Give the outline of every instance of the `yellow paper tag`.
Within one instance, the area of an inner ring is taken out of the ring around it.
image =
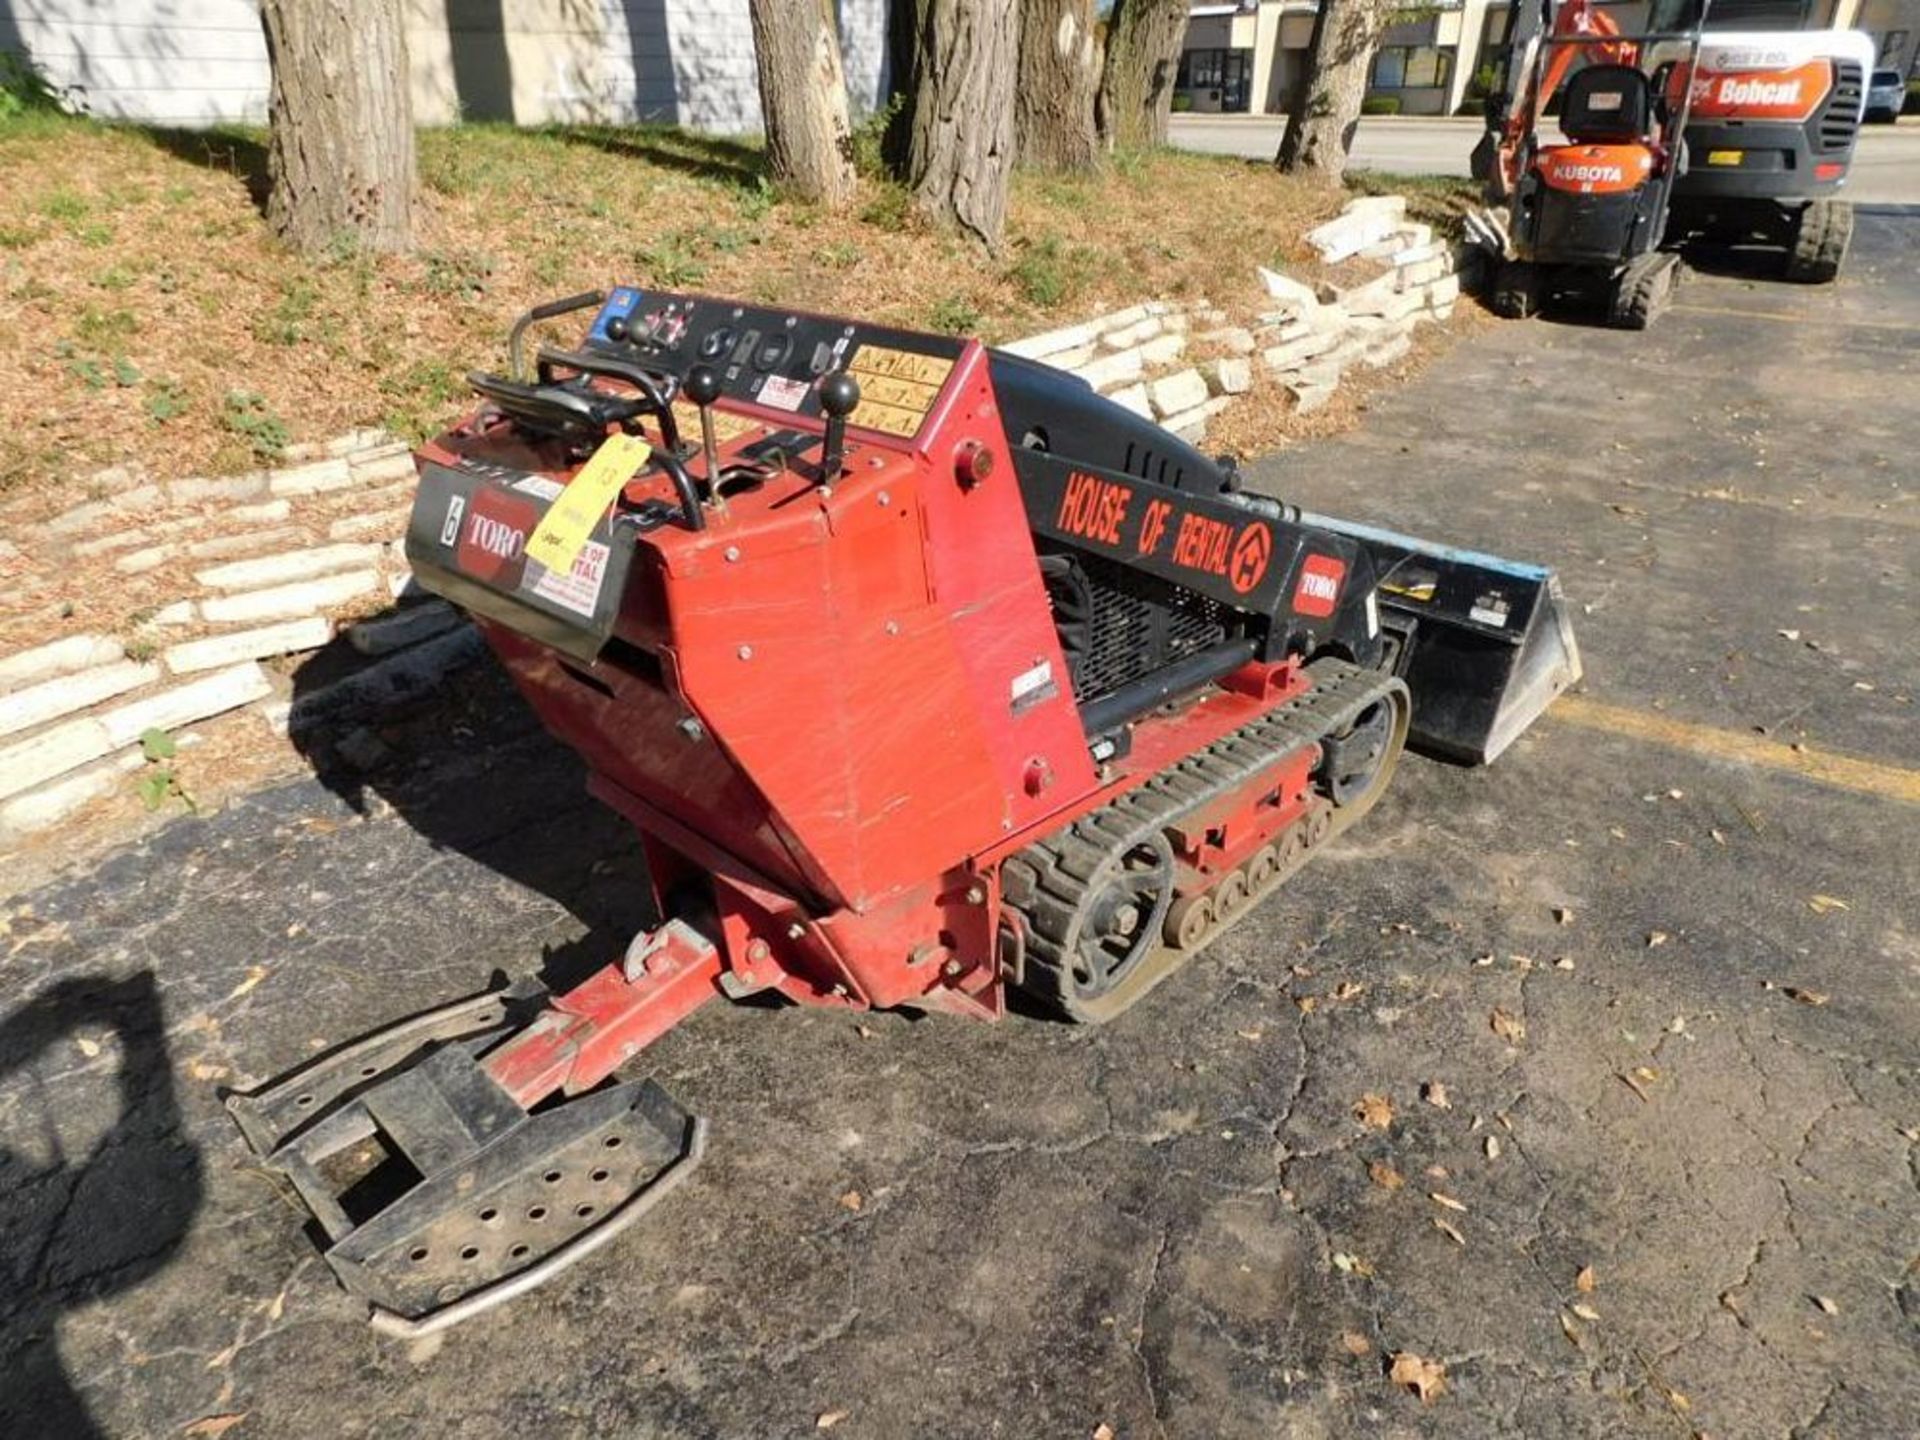
[[[1739,166],[1743,164],[1744,152],[1740,150],[1713,150],[1708,153],[1708,164],[1718,166]]]
[[[638,436],[620,433],[604,441],[538,523],[526,546],[526,555],[555,573],[566,575],[609,504],[650,455],[650,445]]]

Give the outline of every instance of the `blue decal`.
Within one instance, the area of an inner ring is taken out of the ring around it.
[[[634,287],[615,287],[598,314],[589,332],[589,339],[603,342],[608,339],[605,328],[609,320],[616,318],[629,318],[638,307],[643,293]]]
[[[1551,572],[1545,567],[1511,560],[1485,553],[1418,539],[1367,524],[1335,519],[1303,511],[1300,518],[1304,523],[1328,529],[1352,538],[1380,543],[1428,557],[1477,567],[1533,581],[1544,581]]]

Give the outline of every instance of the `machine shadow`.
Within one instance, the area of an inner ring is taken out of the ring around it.
[[[124,978],[100,974],[71,977],[54,984],[0,1020],[0,1258],[7,1282],[0,1286],[0,1434],[82,1440],[102,1434],[61,1361],[56,1324],[65,1312],[128,1292],[163,1270],[183,1242],[204,1195],[203,1162],[197,1149],[185,1140],[157,984],[151,971]],[[104,1052],[118,1061],[110,1079],[77,1058]]]
[[[639,842],[626,822],[587,793],[585,768],[576,755],[550,737],[490,654],[452,675],[445,683],[368,723],[331,704],[343,676],[363,661],[342,637],[301,664],[294,678],[292,740],[318,781],[354,812],[364,815],[386,806],[436,850],[450,851],[567,910],[584,928],[579,938],[553,947],[538,961],[541,979],[554,989],[565,989],[617,957],[631,939],[657,920]],[[537,963],[532,955],[501,957],[505,967],[528,974]]]

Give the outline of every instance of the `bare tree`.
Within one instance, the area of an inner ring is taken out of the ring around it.
[[[1320,0],[1307,53],[1305,74],[1294,92],[1289,121],[1275,160],[1282,172],[1313,175],[1337,182],[1343,175],[1364,100],[1370,63],[1392,16],[1404,6],[1404,0]]]
[[[348,237],[369,248],[396,252],[411,247],[416,168],[403,0],[262,0],[262,19],[271,66],[268,222],[276,234],[303,251],[317,251]]]
[[[1003,234],[1008,182],[1015,156],[1013,96],[1018,69],[1019,0],[912,0],[913,24],[907,47],[908,73],[901,87],[910,108],[906,178],[919,207],[940,222],[959,225],[995,248]]]
[[[750,10],[770,170],[775,182],[799,197],[837,210],[851,200],[855,185],[848,101],[832,0],[751,0]]]
[[[1189,0],[1116,0],[1109,27],[1098,109],[1099,133],[1107,145],[1134,148],[1165,144],[1179,55],[1188,22]]]
[[[1100,72],[1100,53],[1094,28],[1092,0],[1021,0],[1018,83],[1015,94],[1015,126],[1019,163],[1033,168],[1078,172],[1093,169],[1097,161],[1098,145],[1095,124],[1095,102]]]

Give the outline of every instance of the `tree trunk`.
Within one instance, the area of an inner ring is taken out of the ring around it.
[[[411,247],[416,168],[409,73],[402,0],[262,0],[262,19],[271,66],[268,223],[277,235],[303,251],[316,252],[349,237],[369,248],[396,252]]]
[[[1336,183],[1342,178],[1364,100],[1370,63],[1392,15],[1403,6],[1403,0],[1321,0],[1306,56],[1306,69],[1289,114],[1289,122],[1275,161],[1282,172],[1316,176]]]
[[[911,119],[907,180],[919,207],[939,222],[956,224],[997,248],[1003,232],[1009,175],[1015,158],[1013,99],[1018,67],[1018,0],[913,0],[915,15],[908,88]]]
[[[1098,150],[1094,110],[1099,78],[1099,54],[1093,27],[1092,0],[1021,0],[1018,83],[1015,95],[1015,127],[1019,163],[1032,168],[1062,171],[1090,171],[1096,164]]]
[[[750,10],[769,165],[774,182],[800,198],[838,210],[851,201],[855,184],[847,94],[832,0],[751,0]]]
[[[1141,148],[1166,144],[1173,89],[1189,13],[1188,0],[1116,0],[1109,28],[1098,110],[1100,138],[1110,147]]]

